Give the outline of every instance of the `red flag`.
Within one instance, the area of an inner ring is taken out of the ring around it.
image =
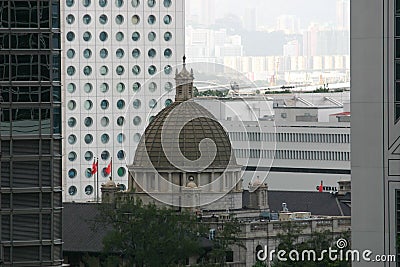
[[[323,182],[322,179],[319,187],[319,192],[323,192]]]
[[[92,173],[92,175],[96,173],[97,173],[98,167],[98,161],[97,159],[97,163],[95,159],[92,165],[91,175]]]
[[[112,159],[111,162],[110,162],[105,170],[105,172],[107,175],[111,174],[112,168]]]

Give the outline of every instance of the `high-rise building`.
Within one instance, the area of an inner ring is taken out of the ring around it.
[[[351,101],[352,123],[351,127],[352,141],[351,145],[352,159],[351,165],[352,185],[352,243],[353,249],[366,250],[372,251],[371,259],[380,254],[396,254],[399,260],[400,208],[400,62],[400,1],[351,0]],[[370,263],[362,262],[353,262],[353,266],[396,266],[396,263],[371,261]]]
[[[62,207],[61,158],[62,154],[61,143],[62,131],[61,112],[60,11],[59,1],[39,0],[2,0],[0,6],[0,171],[0,266],[62,266],[62,238],[61,223]]]
[[[337,0],[336,3],[336,21],[338,30],[342,30],[349,31],[350,29],[350,0]]]
[[[111,176],[115,182],[120,184],[122,188],[126,187],[128,179],[126,165],[132,163],[134,154],[142,133],[153,116],[166,106],[170,105],[174,98],[174,71],[177,64],[181,64],[181,60],[184,53],[184,0],[65,0],[63,4],[62,18],[65,41],[63,43],[64,59],[63,83],[65,87],[65,156],[63,172],[64,200],[71,201],[94,201],[99,195],[96,189]],[[98,173],[92,175],[92,163],[98,160]],[[112,169],[110,175],[106,169],[109,165]]]

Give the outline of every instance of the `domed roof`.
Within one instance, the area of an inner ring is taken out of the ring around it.
[[[221,125],[207,109],[191,100],[181,102],[176,102],[162,110],[147,127],[136,151],[133,166],[138,167],[154,167],[155,169],[182,170],[181,165],[190,168],[191,163],[198,164],[196,160],[202,159],[209,162],[204,170],[208,168],[225,168],[229,165],[233,165],[237,166],[233,153],[228,135]],[[214,150],[215,154],[210,153]]]

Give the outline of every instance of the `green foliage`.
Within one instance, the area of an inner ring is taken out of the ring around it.
[[[329,92],[329,88],[327,88],[324,86],[325,87],[321,87],[314,90],[313,93],[325,93]]]
[[[265,91],[265,94],[288,94],[292,93],[292,91],[288,89],[286,89],[282,91],[274,91],[276,90],[272,91]]]
[[[186,212],[178,212],[171,209],[157,207],[153,204],[147,205],[143,205],[141,201],[128,200],[126,199],[116,205],[117,208],[111,205],[104,206],[101,211],[100,220],[105,224],[111,226],[111,229],[103,240],[104,248],[104,253],[110,255],[116,255],[123,260],[124,266],[175,266],[186,262],[186,258],[200,253],[199,232],[201,230],[196,222],[196,218],[193,214]]]
[[[277,237],[280,242],[276,250],[276,251],[283,250],[287,252],[285,257],[288,261],[279,261],[275,258],[272,264],[275,267],[346,267],[351,266],[351,262],[342,261],[339,259],[335,261],[330,260],[327,253],[321,261],[300,261],[293,261],[288,257],[288,253],[293,250],[296,250],[301,255],[304,250],[312,250],[316,252],[316,258],[319,258],[323,250],[327,250],[331,247],[336,250],[335,241],[339,238],[334,238],[333,234],[329,231],[317,232],[313,232],[310,237],[305,240],[301,241],[302,225],[295,222],[288,222],[282,225],[282,233],[278,234]],[[346,232],[340,237],[349,240],[351,235],[347,232]],[[346,252],[349,249],[350,245],[343,249],[343,256]]]
[[[242,231],[239,221],[235,218],[230,218],[230,220],[218,224],[218,226],[216,230],[215,237],[212,241],[213,245],[212,250],[208,253],[206,261],[210,263],[215,263],[219,266],[225,266],[226,259],[227,253],[231,252],[233,246],[239,246],[245,248],[241,239],[240,240],[240,235]]]

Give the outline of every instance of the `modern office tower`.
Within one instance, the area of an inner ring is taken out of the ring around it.
[[[368,250],[373,252],[373,256],[379,254],[399,254],[400,208],[400,71],[400,1],[351,0],[351,101],[352,123],[351,127],[352,141],[351,145],[352,159],[352,243],[353,249]],[[367,262],[353,262],[353,266],[396,266],[395,262]]]
[[[2,0],[0,6],[0,170],[0,266],[62,266],[61,210],[62,205],[61,170],[61,82],[59,1],[39,0]]]
[[[65,94],[65,137],[63,175],[64,201],[94,201],[100,196],[97,188],[110,177],[123,188],[127,186],[128,176],[126,165],[132,163],[134,154],[142,133],[153,116],[166,106],[171,104],[174,98],[174,74],[177,64],[181,64],[184,51],[184,0],[65,0],[62,7],[62,26],[64,39],[63,46],[64,69],[62,75]],[[98,172],[92,175],[92,164],[98,160]]]

